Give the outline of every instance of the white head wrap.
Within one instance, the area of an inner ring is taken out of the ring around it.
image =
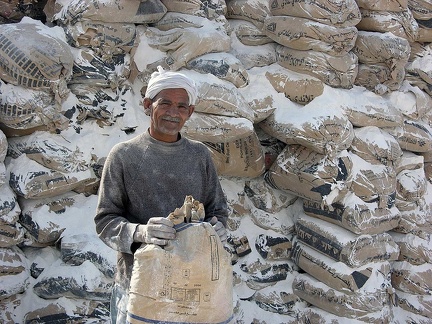
[[[189,105],[195,105],[197,97],[197,92],[195,82],[184,74],[179,72],[169,71],[164,70],[161,66],[158,66],[158,71],[152,73],[150,80],[149,80],[145,95],[146,98],[152,99],[161,91],[165,89],[180,88],[185,89],[188,95],[189,99]]]

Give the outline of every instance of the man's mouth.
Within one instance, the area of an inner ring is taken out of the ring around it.
[[[180,121],[180,119],[179,118],[171,117],[164,117],[161,119],[165,121],[179,123]]]

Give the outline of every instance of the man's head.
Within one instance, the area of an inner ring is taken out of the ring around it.
[[[197,91],[194,81],[181,72],[165,71],[159,66],[158,71],[153,73],[149,81],[145,95],[144,102],[144,108],[149,110],[151,118],[150,131],[151,136],[161,141],[172,142],[177,140],[180,131],[184,124],[194,111],[194,107],[197,97]]]

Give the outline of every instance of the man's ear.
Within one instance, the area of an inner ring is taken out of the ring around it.
[[[144,110],[145,114],[149,116],[151,115],[152,101],[152,100],[148,98],[144,98],[143,103]]]
[[[189,116],[187,117],[190,117],[194,111],[195,110],[195,106],[194,105],[190,105],[189,108]]]

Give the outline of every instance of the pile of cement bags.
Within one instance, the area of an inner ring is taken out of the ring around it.
[[[107,323],[116,253],[103,244],[95,234],[93,219],[100,176],[106,156],[113,145],[147,130],[150,116],[141,105],[148,78],[159,64],[167,69],[180,70],[195,79],[199,90],[195,112],[182,130],[185,136],[205,143],[213,156],[230,208],[227,245],[233,266],[234,313],[237,323],[347,323],[428,323],[432,317],[431,307],[432,159],[432,113],[431,30],[432,8],[427,1],[257,1],[239,0],[185,1],[48,1],[42,20],[22,10],[15,11],[15,21],[8,6],[0,5],[0,14],[11,24],[0,24],[0,222],[0,320],[5,323],[67,321]]]

